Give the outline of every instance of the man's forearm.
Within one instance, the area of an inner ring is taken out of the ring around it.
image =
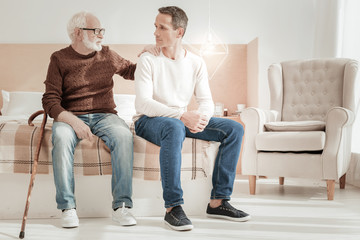
[[[135,103],[136,109],[137,111],[142,114],[146,115],[150,117],[167,117],[180,119],[181,115],[184,113],[184,109],[177,109],[169,107],[152,99],[149,99],[145,100],[138,97],[137,98]]]
[[[71,112],[67,111],[62,111],[55,120],[55,121],[64,122],[72,126],[73,128],[74,126],[79,119],[73,114]]]

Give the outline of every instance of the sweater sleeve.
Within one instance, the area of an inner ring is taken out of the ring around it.
[[[206,65],[202,58],[201,63],[199,69],[197,73],[197,79],[194,92],[195,98],[198,104],[198,111],[201,113],[206,115],[209,119],[213,116],[214,110],[214,104],[212,98],[211,91],[209,85],[208,75]]]
[[[153,66],[151,61],[149,57],[144,54],[140,57],[135,74],[135,88],[136,94],[135,107],[138,114],[145,115],[149,117],[167,117],[180,119],[184,111],[183,109],[173,108],[167,106],[153,99],[153,82],[152,78],[153,72]]]
[[[136,64],[135,64],[130,61],[123,58],[114,51],[112,50],[110,50],[110,52],[111,60],[116,69],[116,74],[120,75],[121,76],[125,79],[130,80],[134,80],[134,75],[136,67]]]
[[[44,83],[45,85],[45,92],[43,95],[42,101],[43,107],[45,111],[50,117],[55,118],[63,111],[67,111],[61,106],[62,86],[63,80],[60,72],[60,68],[59,68],[57,59],[53,54],[51,57],[46,79]]]

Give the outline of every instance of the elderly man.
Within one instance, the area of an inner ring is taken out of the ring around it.
[[[193,226],[180,205],[184,203],[180,180],[181,158],[182,143],[186,137],[221,142],[216,159],[212,179],[213,186],[207,211],[209,217],[225,218],[235,221],[246,221],[250,219],[250,215],[235,208],[228,202],[232,193],[236,170],[237,161],[239,157],[243,133],[244,131],[242,125],[232,120],[212,117],[214,107],[208,81],[206,66],[202,59],[182,47],[182,39],[186,30],[188,18],[183,10],[177,7],[161,7],[155,21],[155,31],[156,45],[161,48],[160,57],[145,53],[141,56],[135,73],[136,105],[137,114],[134,118],[136,134],[161,147],[160,152],[160,160],[161,176],[166,212],[164,220],[173,230],[191,230]],[[187,111],[186,109],[191,99],[194,94],[199,106],[197,111]]]
[[[73,172],[74,150],[79,141],[84,139],[91,140],[94,134],[102,139],[111,151],[112,172],[113,220],[121,225],[136,225],[136,220],[127,209],[133,207],[132,196],[133,137],[125,122],[116,114],[113,96],[113,75],[117,74],[126,79],[133,80],[136,65],[120,56],[106,46],[102,46],[102,42],[105,32],[96,16],[86,12],[81,12],[74,15],[68,23],[68,34],[72,41],[71,45],[52,54],[45,83],[46,90],[43,96],[43,106],[45,110],[54,120],[52,131],[52,140],[53,146],[52,157],[56,194],[57,208],[62,210],[62,226],[66,228],[76,227],[80,224],[76,211],[76,205],[74,193],[74,177]]]

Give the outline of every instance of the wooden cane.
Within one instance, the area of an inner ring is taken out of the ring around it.
[[[33,165],[32,170],[30,182],[29,184],[27,198],[24,213],[22,221],[21,230],[19,236],[20,239],[23,239],[25,236],[25,228],[28,211],[29,210],[30,198],[31,193],[34,183],[38,162],[41,146],[42,141],[44,136],[44,132],[47,119],[47,115],[44,110],[40,110],[31,115],[28,120],[28,125],[30,126],[34,126],[33,122],[32,124],[33,119],[39,115],[42,114],[44,115],[41,126],[39,139],[38,141]]]

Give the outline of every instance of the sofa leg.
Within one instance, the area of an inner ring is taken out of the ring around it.
[[[327,192],[328,200],[333,200],[334,198],[335,184],[335,180],[326,180],[327,186]]]
[[[280,185],[284,185],[284,177],[279,177],[279,183]]]
[[[251,175],[250,177],[249,175],[249,181],[250,195],[255,195],[256,189],[256,177],[255,175]]]
[[[340,189],[345,189],[346,175],[345,173],[339,180],[340,185]]]

